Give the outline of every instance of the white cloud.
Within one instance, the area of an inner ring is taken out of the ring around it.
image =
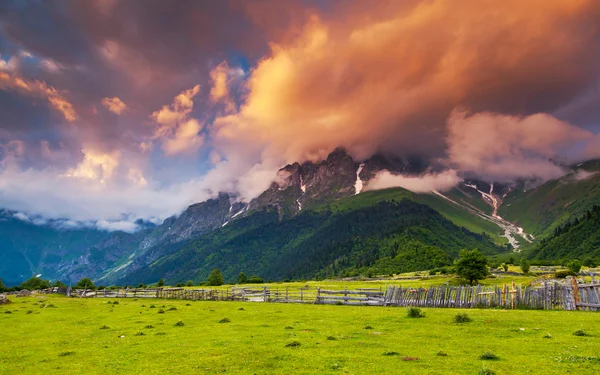
[[[433,191],[445,191],[449,190],[458,184],[462,179],[457,175],[457,171],[453,170],[449,170],[435,174],[425,174],[418,176],[411,176],[395,175],[387,171],[380,172],[366,185],[366,190],[376,190],[397,187],[401,187],[415,193],[429,193]]]

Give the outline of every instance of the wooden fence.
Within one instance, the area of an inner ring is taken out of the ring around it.
[[[236,287],[224,289],[195,289],[175,288],[99,290],[68,290],[67,295],[85,298],[147,298],[197,300],[267,302],[292,303],[331,304],[347,305],[439,307],[454,308],[491,308],[514,309],[577,310],[600,311],[600,284],[593,279],[589,284],[578,283],[574,278],[564,283],[547,282],[540,286],[505,285],[501,286],[437,286],[416,288],[390,285],[386,288],[371,288],[351,290],[331,290],[307,287],[282,289],[266,287]]]

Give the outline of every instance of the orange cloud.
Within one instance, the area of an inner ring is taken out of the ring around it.
[[[121,99],[117,97],[109,98],[107,97],[102,100],[102,104],[110,111],[118,115],[120,115],[127,107],[127,106]]]
[[[594,40],[599,30],[600,2],[589,0],[564,1],[560,0],[457,1],[438,0],[423,2],[386,2],[386,13],[360,8],[361,14],[344,13],[340,18],[323,20],[313,16],[296,39],[280,44],[273,43],[270,55],[262,59],[252,72],[245,88],[248,94],[239,112],[218,118],[213,127],[215,141],[235,150],[251,144],[261,146],[261,158],[273,158],[285,162],[321,158],[336,147],[345,146],[356,158],[365,158],[377,151],[441,155],[445,146],[445,120],[454,107],[461,106],[477,111],[485,110],[514,113],[544,110],[544,96],[556,96],[566,100],[587,84],[596,60],[590,57],[600,51]]]
[[[0,89],[12,89],[25,94],[44,97],[54,109],[61,113],[67,121],[71,122],[77,120],[77,115],[71,103],[53,87],[48,85],[44,82],[36,80],[28,80],[17,75],[13,75],[4,72],[0,72]]]
[[[196,151],[204,142],[204,137],[198,133],[202,130],[202,125],[195,119],[190,118],[190,114],[193,108],[193,99],[200,91],[200,86],[197,85],[190,89],[185,90],[175,97],[172,106],[164,106],[159,110],[152,113],[151,117],[158,125],[154,132],[153,139],[162,139],[162,148],[166,155],[172,155],[180,153],[191,152]]]
[[[211,81],[213,81],[213,85],[210,91],[210,98],[214,103],[223,102],[225,106],[225,113],[231,113],[235,111],[235,104],[230,95],[230,91],[229,86],[233,78],[243,76],[244,72],[240,69],[234,69],[230,68],[227,62],[225,60],[210,72]]]

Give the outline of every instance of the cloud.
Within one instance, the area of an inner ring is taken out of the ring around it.
[[[44,97],[54,109],[62,114],[67,121],[71,122],[76,120],[77,116],[72,104],[61,94],[53,87],[48,85],[44,82],[36,80],[29,80],[16,75],[3,72],[0,72],[0,89],[11,89],[24,94]]]
[[[415,193],[429,193],[433,191],[445,191],[449,190],[458,184],[462,179],[457,175],[457,171],[453,170],[450,170],[439,173],[430,173],[417,176],[409,176],[395,175],[387,171],[379,172],[368,184],[365,190],[375,190],[396,187],[401,187]]]
[[[241,78],[244,74],[243,70],[230,68],[226,60],[213,69],[210,73],[211,80],[213,81],[213,85],[210,91],[210,100],[215,103],[221,102],[224,104],[226,113],[233,113],[236,109],[235,103],[231,95],[229,87],[233,80]]]
[[[191,112],[194,104],[192,100],[200,91],[200,86],[197,85],[190,89],[185,90],[175,97],[171,106],[164,106],[159,110],[152,113],[151,118],[159,125],[156,129],[153,138],[156,139],[161,139],[163,143],[162,148],[166,155],[174,155],[180,153],[188,153],[196,151],[204,142],[204,137],[198,133],[202,130],[202,126],[199,121],[190,117]]]
[[[473,173],[490,181],[509,182],[524,178],[546,180],[559,177],[566,173],[566,169],[556,164],[561,162],[570,163],[593,156],[600,157],[600,149],[596,149],[596,155],[585,154],[583,150],[592,142],[598,142],[600,136],[557,119],[547,114],[536,114],[529,116],[514,116],[484,112],[470,115],[460,111],[454,111],[448,119],[448,163],[454,168]]]
[[[102,104],[110,111],[118,115],[120,115],[127,107],[127,106],[121,99],[117,97],[109,98],[107,97],[102,100]]]

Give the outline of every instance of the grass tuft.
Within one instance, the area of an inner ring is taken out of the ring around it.
[[[338,339],[334,336],[327,336],[327,340],[334,341]]]
[[[158,314],[163,314],[166,312],[162,309],[159,309]]]
[[[460,313],[456,315],[455,316],[453,320],[456,323],[465,323],[470,322],[473,320],[465,313]]]
[[[218,322],[221,323],[229,323],[232,321],[229,318],[225,317],[223,318]]]
[[[484,360],[499,360],[499,358],[496,354],[489,352],[485,352],[479,356],[479,359]]]
[[[167,310],[168,311],[175,311],[178,309],[176,307],[172,307]]]
[[[173,325],[179,327],[180,327],[185,325],[181,320],[179,321],[178,322]]]
[[[297,347],[301,346],[301,343],[297,341],[293,341],[285,345],[285,347]]]
[[[364,329],[369,330],[375,329],[374,328],[374,327],[370,325],[366,325],[364,328]]]
[[[99,328],[102,330],[110,329],[110,327],[106,325],[104,325]]]
[[[143,328],[148,329],[152,329],[155,327],[151,325],[147,325]]]
[[[591,336],[588,333],[583,330],[582,331],[581,329],[576,331],[572,334],[575,336]]]
[[[444,357],[448,356],[448,354],[442,351],[438,351],[436,354],[437,356],[441,356]]]
[[[425,317],[425,315],[420,308],[414,307],[410,307],[407,311],[407,317],[410,318],[421,318]]]
[[[383,353],[383,356],[397,356],[401,354],[395,351],[387,351]]]
[[[58,354],[59,357],[70,356],[75,354],[75,352],[71,351],[64,351],[66,352],[62,352]]]
[[[478,372],[477,374],[480,375],[495,375],[496,373],[492,370],[488,368],[481,368]]]
[[[295,328],[292,326],[286,326],[285,329],[288,330],[292,330]]]
[[[139,332],[138,332],[134,335],[137,336],[145,336],[145,333],[141,331]]]

